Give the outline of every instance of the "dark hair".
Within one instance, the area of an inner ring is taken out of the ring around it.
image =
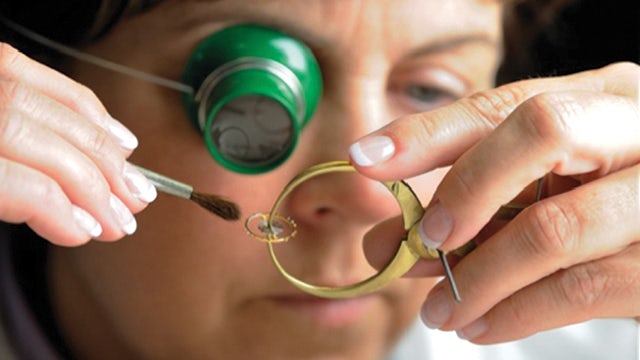
[[[504,32],[505,45],[504,58],[497,75],[497,84],[535,76],[559,75],[599,67],[618,61],[640,62],[640,1],[635,0],[522,0],[505,1]],[[35,0],[1,0],[0,5],[0,15],[47,37],[66,44],[75,45],[94,40],[106,33],[123,16],[144,10],[160,0],[77,0],[57,1]],[[8,42],[33,57],[51,64],[54,59],[50,50],[32,42],[0,24],[0,41]]]
[[[640,0],[609,0],[605,2],[601,0],[521,0],[512,2],[505,10],[505,51],[504,60],[497,77],[498,84],[531,77],[561,75],[602,67],[613,62],[624,61],[640,63]]]
[[[110,2],[97,0],[46,1],[42,0],[21,0],[19,1],[2,1],[0,12],[3,17],[57,41],[68,44],[75,44],[85,41],[94,36],[96,20],[101,8]],[[13,37],[9,30],[2,28],[3,35]],[[119,12],[113,8],[113,12]]]
[[[142,11],[155,4],[159,0],[77,0],[57,1],[35,0],[1,0],[0,5],[0,16],[8,20],[55,41],[69,45],[78,45],[96,40],[109,31],[114,24],[123,16]],[[55,66],[59,54],[53,53],[47,48],[26,38],[15,31],[0,23],[0,41],[9,43],[32,57]]]

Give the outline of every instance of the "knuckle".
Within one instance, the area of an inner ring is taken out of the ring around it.
[[[99,169],[95,167],[92,166],[87,168],[82,172],[86,174],[86,178],[84,180],[89,182],[93,186],[97,186],[106,185],[106,182],[103,175]]]
[[[475,199],[482,194],[477,193],[478,186],[474,186],[474,179],[476,178],[472,169],[468,167],[463,169],[462,167],[454,165],[449,172],[450,176],[454,179],[455,189],[451,194],[455,194],[457,198],[462,199]]]
[[[83,84],[78,82],[75,82],[76,88],[75,86],[75,91],[72,95],[73,100],[77,101],[78,102],[86,101],[93,102],[97,101],[97,97],[94,92],[90,88]]]
[[[18,119],[15,116],[18,112],[30,114],[37,113],[38,103],[34,97],[34,93],[29,91],[27,87],[19,82],[11,79],[6,80],[0,80],[0,115],[2,115],[0,121],[5,122],[11,120],[15,121]]]
[[[47,204],[51,207],[51,204],[59,204],[55,207],[59,207],[62,205],[60,200],[65,198],[64,193],[61,187],[57,182],[50,178],[45,176],[40,176],[37,184],[34,191],[37,195],[37,198],[42,200],[42,202]]]
[[[578,213],[574,209],[561,206],[552,201],[538,202],[526,209],[527,215],[532,224],[527,229],[532,233],[524,238],[531,242],[529,245],[535,253],[545,256],[549,256],[553,258],[565,258],[578,250],[580,237],[582,232],[581,221]]]
[[[559,144],[566,144],[571,141],[572,127],[572,120],[576,118],[573,115],[577,112],[576,105],[571,99],[560,99],[558,94],[540,93],[526,100],[517,110],[524,115],[520,117],[522,129],[524,133],[533,138],[535,143],[556,146]]]
[[[102,206],[107,203],[110,191],[110,187],[108,182],[101,171],[96,166],[86,166],[80,163],[68,169],[67,173],[58,175],[61,180],[60,184],[54,181],[52,185],[59,186],[69,199],[74,203],[83,207],[87,206],[91,208]],[[44,189],[41,191],[49,191],[52,189]]]
[[[122,157],[117,149],[114,149],[115,145],[110,135],[103,131],[97,131],[89,141],[88,148],[88,154],[93,166],[89,166],[87,170],[77,175],[83,178],[83,184],[89,184],[90,192],[95,196],[100,196],[106,199],[108,194],[111,192],[109,183],[109,179],[116,179],[118,174],[122,174],[126,160]]]
[[[640,243],[635,243],[619,252],[616,256],[612,256],[606,259],[606,261],[601,261],[602,265],[603,271],[609,274],[609,281],[611,288],[616,293],[612,295],[621,298],[636,298],[640,297],[640,260]]]
[[[603,302],[610,292],[611,284],[609,273],[593,263],[588,263],[572,267],[564,271],[560,275],[559,284],[561,300],[571,304],[575,305],[579,308],[589,309]]]
[[[10,188],[9,182],[14,176],[14,170],[10,162],[0,158],[0,193],[9,188]],[[9,206],[6,201],[0,201],[0,213],[4,213],[3,209]]]
[[[95,109],[98,113],[102,113],[102,105],[94,91],[85,85],[74,80],[70,80],[74,82],[73,91],[69,92],[68,96],[73,108],[78,109],[84,108],[83,104],[92,109],[92,113]],[[94,118],[94,121],[100,125],[105,125],[106,120],[106,116],[98,116]]]
[[[98,129],[97,131],[93,132],[93,134],[88,141],[89,150],[93,153],[95,157],[100,158],[104,157],[104,154],[108,154],[114,151],[114,147],[115,145],[111,136],[105,131]]]
[[[19,115],[10,110],[5,111],[3,109],[0,114],[0,149],[6,149],[12,146],[11,144],[17,144],[24,143],[20,146],[28,147],[28,139],[30,138],[28,126],[21,120]]]
[[[429,139],[437,135],[441,131],[438,123],[424,113],[418,113],[410,115],[404,119],[406,123],[411,124],[410,131],[418,133],[424,135],[417,138],[421,139]],[[414,130],[411,127],[415,126],[420,127]]]
[[[98,201],[106,201],[111,191],[109,184],[103,173],[96,167],[91,167],[91,170],[86,170],[78,175],[82,176],[82,184],[87,184],[82,192],[87,198],[92,198]]]
[[[503,121],[513,110],[519,104],[526,99],[527,94],[524,88],[516,83],[508,85],[502,86],[495,89],[482,91],[472,94],[464,100],[472,110],[474,112],[479,114],[481,119],[487,123],[492,129]]]
[[[38,172],[21,164],[4,159],[0,159],[0,215],[4,221],[13,222],[28,222],[41,214],[40,207],[49,207],[57,209],[61,208],[59,199],[60,191],[59,187],[54,183],[49,178]]]
[[[531,298],[529,297],[517,296],[513,295],[503,300],[502,309],[503,311],[507,312],[507,317],[515,323],[520,324],[527,324],[531,323],[531,318],[532,314],[531,310],[535,304],[530,303]]]
[[[606,66],[601,69],[602,71],[611,73],[615,74],[620,73],[626,73],[631,74],[640,75],[640,65],[633,62],[627,61],[620,61],[622,62],[617,62]]]
[[[9,79],[1,80],[0,87],[0,103],[3,110],[5,110],[17,104],[21,104],[25,99],[21,98],[23,97],[22,87],[18,81],[13,80]]]
[[[60,185],[50,177],[35,169],[27,167],[22,164],[14,163],[10,161],[0,162],[0,178],[22,184],[22,186],[29,188],[29,194],[32,198],[37,199],[40,204],[45,204],[49,207],[58,207],[63,196],[63,192]]]
[[[633,99],[637,99],[640,90],[638,86],[638,80],[640,77],[640,65],[630,62],[619,62],[594,71],[598,79],[604,79],[603,89],[607,92],[613,94],[632,97]]]
[[[11,69],[17,61],[20,56],[20,52],[14,47],[7,43],[0,42],[0,78],[7,78],[11,77]]]

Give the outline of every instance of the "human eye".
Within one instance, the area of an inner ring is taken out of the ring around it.
[[[446,70],[426,67],[428,68],[408,69],[403,69],[392,74],[389,84],[389,92],[399,105],[408,112],[422,112],[431,110],[451,103],[464,96],[468,91],[465,81],[458,76]]]
[[[404,89],[404,94],[416,109],[420,111],[427,111],[442,106],[446,105],[458,99],[460,96],[453,93],[449,90],[444,88],[431,85],[415,84],[408,84]]]

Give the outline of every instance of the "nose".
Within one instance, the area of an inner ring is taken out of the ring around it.
[[[362,256],[362,237],[369,228],[380,221],[400,214],[400,209],[396,201],[386,187],[380,183],[353,172],[354,173],[332,173],[320,175],[301,184],[292,191],[283,204],[283,210],[295,220],[299,227],[297,243],[304,247],[302,251],[314,257],[322,256],[325,260],[339,253],[341,258],[345,259],[349,253],[357,252]],[[385,96],[385,82],[374,77],[358,76],[345,76],[343,80],[328,87],[315,115],[303,133],[297,150],[289,164],[300,170],[309,166],[329,161],[348,159],[348,146],[358,138],[392,120]]]
[[[382,184],[354,172],[337,172],[319,175],[299,185],[288,197],[287,208],[298,224],[314,228],[314,232],[330,232],[353,227],[367,227],[392,216],[399,215],[400,209],[397,203],[387,188]]]
[[[358,138],[382,126],[392,120],[392,113],[386,100],[386,78],[383,65],[376,65],[370,58],[369,62],[356,64],[359,71],[350,71],[346,66],[342,74],[336,75],[326,81],[325,92],[314,117],[303,134],[298,155],[305,166],[336,160],[346,160],[348,156],[348,147]],[[381,184],[354,173],[334,173],[317,177],[301,185],[291,197],[289,205],[298,220],[310,226],[321,227],[340,224],[369,225],[398,212],[399,208],[386,188]]]

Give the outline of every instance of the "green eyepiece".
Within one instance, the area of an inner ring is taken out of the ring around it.
[[[184,96],[184,103],[191,121],[202,132],[209,152],[221,164],[232,171],[248,174],[258,174],[273,170],[287,160],[295,149],[300,133],[315,111],[322,91],[322,81],[319,67],[310,49],[300,41],[276,30],[255,25],[238,25],[223,29],[207,38],[199,44],[187,63],[183,75],[183,81],[198,90],[194,96]]]

